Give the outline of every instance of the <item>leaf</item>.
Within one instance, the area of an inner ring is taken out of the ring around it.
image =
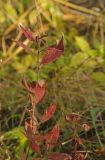
[[[36,39],[33,35],[33,33],[26,28],[21,25],[20,26],[22,32],[25,36],[27,38],[31,41],[34,41],[32,42],[36,41]]]
[[[92,78],[97,82],[100,83],[100,84],[105,86],[105,74],[102,72],[95,72],[92,74]]]
[[[35,10],[32,10],[29,15],[29,21],[31,25],[34,25],[37,21],[37,15]],[[33,22],[33,18],[34,16],[34,20]]]
[[[41,119],[41,123],[43,123],[49,120],[53,115],[56,110],[56,105],[55,104],[51,104],[46,110]]]
[[[95,129],[95,131],[98,141],[100,145],[100,147],[103,147],[103,142],[102,144],[101,139],[99,134],[97,130],[97,126],[96,122],[98,113],[100,113],[100,111],[101,111],[99,107],[95,107],[97,108],[92,108],[90,111],[90,113],[92,118],[92,122]]]
[[[37,152],[40,156],[41,154],[40,147],[39,146],[35,140],[36,139],[30,138],[29,141],[29,145],[31,149],[35,152]]]
[[[85,61],[88,57],[88,55],[86,54],[81,53],[83,52],[79,52],[75,54],[72,58],[70,64],[71,67],[76,67]]]
[[[45,82],[44,81],[40,81],[37,83],[34,81],[30,83],[27,83],[25,79],[22,81],[23,84],[30,93],[30,99],[32,103],[32,104],[36,106],[41,100],[43,97],[45,93]]]
[[[57,124],[52,130],[52,131],[47,134],[46,137],[46,143],[47,149],[51,146],[56,144],[59,137],[59,126]]]
[[[90,113],[94,122],[95,122],[97,118],[97,114],[102,110],[98,107],[94,108],[93,107],[90,111]]]
[[[37,125],[33,119],[31,117],[29,120],[25,121],[25,135],[28,136],[26,137],[30,139],[30,138],[34,137],[34,134],[38,126]]]
[[[63,37],[62,37],[57,46],[57,49],[64,51],[64,48]]]
[[[84,52],[90,50],[90,47],[88,43],[83,37],[78,37],[77,35],[76,40],[77,44],[81,50],[82,51]]]
[[[54,153],[50,153],[48,157],[49,159],[50,160],[71,160],[73,158],[68,154],[64,153],[52,152]]]
[[[4,7],[7,12],[6,15],[7,13],[8,17],[12,17],[11,18],[14,23],[14,19],[16,19],[18,17],[16,9],[13,7],[14,6],[9,3],[8,5],[8,3],[4,3]]]
[[[57,45],[53,45],[45,49],[45,53],[43,59],[42,57],[42,62],[40,63],[45,64],[46,64],[54,61],[63,54],[64,50],[63,38],[63,36]]]
[[[33,51],[26,45],[20,41],[18,40],[13,40],[16,44],[20,46],[24,49],[25,49],[25,51],[29,53]]]

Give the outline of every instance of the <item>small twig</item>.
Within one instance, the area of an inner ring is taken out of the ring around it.
[[[29,103],[28,101],[27,105],[25,105],[23,113],[20,121],[19,125],[20,127],[22,123],[26,112],[27,108],[29,104]]]
[[[35,116],[26,108],[26,111],[31,118],[36,122]]]
[[[105,42],[104,35],[104,25],[101,17],[100,19],[100,31],[101,43],[103,47]]]
[[[84,7],[76,5],[67,1],[59,0],[52,0],[54,1],[62,4],[63,5],[64,5],[71,8],[85,13],[88,14],[98,17],[102,16],[101,15],[101,13],[95,11],[90,9],[88,9]]]
[[[72,141],[72,138],[70,141],[70,139],[62,143],[62,146]]]
[[[5,37],[3,37],[2,40],[2,47],[4,56],[6,56],[7,50],[5,39]]]
[[[43,25],[40,12],[39,7],[37,4],[36,0],[34,0],[36,9],[37,11],[38,16],[37,17],[37,22],[39,22],[39,23],[38,30],[41,25],[42,32],[44,35]]]

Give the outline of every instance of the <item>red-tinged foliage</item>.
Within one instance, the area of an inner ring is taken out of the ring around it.
[[[23,150],[21,154],[21,160],[26,160],[26,154],[24,150]]]
[[[78,153],[77,160],[85,160],[85,158],[84,154],[80,153],[79,155]]]
[[[48,155],[49,160],[71,160],[73,158],[68,154],[64,153],[52,152],[54,153],[50,153],[49,157]]]
[[[26,45],[20,41],[18,40],[13,40],[17,45],[23,47],[21,48],[26,49],[24,50],[28,53],[32,52],[32,50]]]
[[[29,141],[29,145],[31,149],[35,152],[37,152],[40,156],[41,154],[40,148],[37,142],[36,140],[35,142],[35,138],[30,138]]]
[[[36,39],[33,35],[33,33],[26,28],[21,25],[20,26],[22,32],[25,36],[25,37],[29,39],[29,40],[34,42]]]
[[[36,130],[38,126],[34,124],[35,122],[30,118],[29,120],[25,122],[25,134],[28,139],[29,145],[31,149],[35,152],[36,152],[40,155],[41,155],[40,146],[39,148],[38,142],[42,141],[43,139],[44,141],[44,136],[42,135],[35,135]]]
[[[67,117],[65,117],[67,121],[71,121],[74,122],[78,121],[80,117],[79,116],[79,115],[75,113],[71,113],[67,115],[65,116]]]
[[[30,93],[30,98],[32,105],[36,106],[41,100],[43,97],[45,93],[45,85],[44,81],[40,81],[37,83],[34,81],[30,83],[27,83],[26,80],[23,80],[22,82],[23,84]]]
[[[63,37],[62,37],[57,46],[57,49],[64,51],[64,48]]]
[[[27,136],[30,148],[35,152],[37,152],[38,154],[42,154],[40,152],[40,148],[38,144],[37,137],[35,137],[35,136],[31,131],[29,127],[27,131],[25,131],[25,135]]]
[[[55,104],[51,104],[46,110],[41,119],[41,123],[43,123],[47,121],[52,117],[56,110],[56,105]]]
[[[45,49],[45,53],[43,59],[42,57],[42,62],[40,63],[45,64],[52,62],[62,55],[64,51],[63,36],[57,45],[53,45]]]
[[[25,121],[25,135],[28,136],[26,137],[30,139],[30,138],[34,137],[34,133],[35,133],[38,126],[36,125],[34,121],[30,118],[28,121]]]
[[[46,140],[45,140],[47,148],[47,149],[51,146],[56,145],[57,141],[59,137],[59,126],[57,125],[52,129],[53,130],[46,135]]]
[[[79,145],[83,145],[85,141],[83,138],[78,138],[77,141]]]

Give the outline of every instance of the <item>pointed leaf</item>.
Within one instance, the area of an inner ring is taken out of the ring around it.
[[[64,51],[64,48],[63,37],[62,37],[57,46],[57,49]]]
[[[23,47],[21,48],[26,49],[24,50],[28,53],[32,52],[32,50],[26,45],[20,41],[18,40],[13,40],[17,45]]]
[[[42,123],[43,123],[49,120],[53,115],[56,110],[56,105],[55,104],[51,104],[46,110],[42,117],[41,122]]]
[[[21,25],[20,26],[22,32],[25,36],[27,38],[31,41],[35,41],[36,40],[34,36],[33,37],[33,33],[26,28]]]
[[[47,149],[51,146],[56,144],[59,137],[59,126],[57,125],[52,129],[53,130],[46,135],[46,140],[45,140],[47,148]]]
[[[41,154],[40,148],[36,141],[32,138],[30,139],[29,140],[29,145],[31,149],[35,152],[37,152],[40,156]]]
[[[46,64],[54,61],[63,54],[64,50],[63,38],[63,36],[57,45],[53,45],[47,48],[46,48],[44,56],[42,59],[42,62],[40,63],[45,64]]]
[[[59,137],[59,126],[57,124],[52,130],[49,135],[50,139],[50,141],[53,141],[51,142],[56,143]]]
[[[34,94],[30,94],[30,97],[31,101],[35,107],[39,102],[40,102],[43,97],[45,93],[45,85],[39,85],[39,82],[37,85],[36,83],[35,92]]]
[[[30,83],[27,83],[25,79],[22,81],[23,84],[30,93],[30,99],[32,103],[32,104],[36,106],[41,100],[43,97],[45,93],[45,82],[44,81],[40,81],[37,83],[34,81]]]
[[[49,157],[48,155],[49,160],[71,160],[73,158],[68,154],[64,153],[52,152],[54,153],[50,153]]]

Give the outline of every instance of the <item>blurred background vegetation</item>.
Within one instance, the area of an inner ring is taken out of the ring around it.
[[[0,73],[0,148],[0,160],[13,160],[11,159],[19,160],[22,150],[27,147],[27,143],[26,139],[22,133],[25,115],[24,114],[24,108],[27,104],[28,98],[27,93],[21,83],[23,76],[28,77],[29,81],[36,80],[36,75],[34,69],[36,62],[35,54],[27,54],[21,47],[17,47],[11,40],[21,38],[25,44],[29,44],[30,46],[36,52],[34,46],[28,43],[30,42],[24,38],[19,30],[19,22],[31,29],[36,34],[39,32],[43,34],[47,34],[45,46],[47,46],[54,43],[61,38],[62,34],[64,37],[65,51],[63,56],[60,57],[57,61],[43,67],[39,78],[45,80],[47,89],[45,98],[43,100],[43,105],[41,104],[42,109],[50,104],[52,101],[57,103],[60,111],[65,111],[65,113],[74,112],[81,114],[81,124],[87,124],[90,126],[90,130],[84,135],[80,128],[78,132],[80,137],[85,139],[85,143],[82,147],[83,151],[87,151],[87,160],[105,160],[105,0],[37,0],[37,5],[38,13],[36,9],[34,0],[0,0]],[[65,129],[67,124],[64,123],[64,116],[58,114],[60,126],[62,127],[62,133],[66,134],[61,138],[61,142],[67,140],[70,135],[70,131]],[[68,146],[64,146],[63,152],[67,152]],[[72,150],[72,146],[68,147]],[[43,44],[42,46],[42,53],[43,51]]]

